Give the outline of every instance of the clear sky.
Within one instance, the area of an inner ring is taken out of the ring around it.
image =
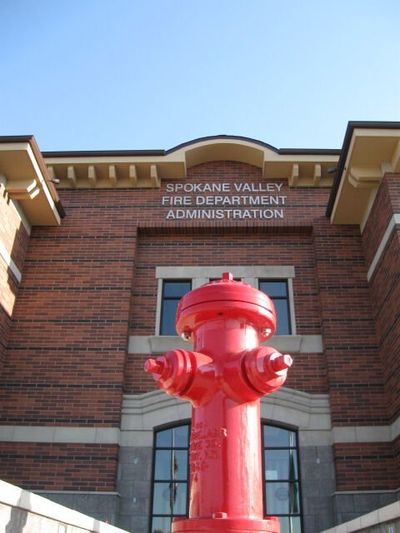
[[[261,140],[277,147],[340,148],[348,120],[400,120],[400,0],[119,0],[0,0],[0,135],[34,134],[42,150],[166,149],[197,137],[220,134],[241,135]]]

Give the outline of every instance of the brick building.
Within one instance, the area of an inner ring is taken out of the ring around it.
[[[262,401],[267,513],[280,515],[283,533],[313,533],[400,499],[400,123],[360,123],[349,123],[341,150],[281,149],[248,138],[221,136],[199,139],[168,150],[41,153],[32,137],[0,137],[0,380],[0,478],[136,532],[165,531],[172,516],[187,512],[187,458],[190,406],[156,390],[142,367],[147,356],[186,344],[173,331],[174,308],[181,295],[228,270],[237,278],[271,294],[277,307],[280,329],[270,343],[295,358],[285,387]]]

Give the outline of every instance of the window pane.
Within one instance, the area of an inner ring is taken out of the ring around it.
[[[155,480],[170,480],[172,476],[171,475],[171,450],[157,450],[155,458]]]
[[[173,500],[171,500],[170,485],[170,482],[165,483],[154,483],[153,508],[153,514],[162,514],[171,515],[173,512]]]
[[[189,445],[189,426],[185,425],[173,429],[173,446],[176,447],[188,447]]]
[[[296,443],[295,432],[278,427],[264,425],[264,448],[275,447],[295,447]]]
[[[181,298],[185,294],[191,290],[191,281],[186,280],[184,281],[163,281],[163,297],[171,298]]]
[[[279,517],[280,529],[280,533],[290,533],[289,524],[289,517]]]
[[[154,517],[152,523],[152,527],[151,529],[152,533],[170,533],[171,529],[171,518],[169,517]]]
[[[277,318],[277,328],[276,335],[288,335],[291,333],[289,311],[288,302],[286,299],[282,300],[278,299],[278,300],[272,299],[275,307]]]
[[[273,482],[269,480],[266,484],[267,513],[270,515],[299,513],[300,511],[299,494],[298,483]]]
[[[272,298],[276,297],[280,297],[287,298],[287,281],[260,281],[259,286],[260,290],[264,292]]]
[[[156,447],[171,447],[172,443],[172,429],[168,429],[163,431],[158,431],[156,435]]]
[[[265,450],[265,476],[266,480],[288,480],[293,481],[298,479],[297,466],[297,457],[296,450],[290,449],[283,450]]]
[[[176,315],[178,303],[178,300],[163,300],[162,312],[161,325],[160,331],[161,335],[177,335],[175,327]]]
[[[290,519],[291,533],[301,533],[301,522],[300,517],[296,517],[292,516]]]
[[[187,472],[188,452],[183,450],[175,450],[172,452],[173,470],[173,479],[182,480],[187,480]]]
[[[163,483],[154,483],[153,510],[153,514],[180,515],[186,515],[186,496],[187,484],[185,483],[165,482]]]
[[[175,483],[172,490],[175,499],[174,506],[174,515],[185,515],[187,511],[187,483]]]

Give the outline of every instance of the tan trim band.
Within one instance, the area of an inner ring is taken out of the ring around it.
[[[367,273],[367,279],[369,282],[373,275],[377,265],[393,232],[397,224],[400,224],[400,213],[395,213],[392,217],[389,222],[379,246],[375,254]]]
[[[3,260],[6,265],[12,272],[18,281],[19,282],[21,282],[22,278],[22,274],[21,272],[9,254],[6,248],[3,243],[0,242],[0,256]]]

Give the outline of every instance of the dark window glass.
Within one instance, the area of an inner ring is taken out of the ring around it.
[[[259,280],[259,289],[267,294],[273,302],[275,306],[277,318],[277,326],[276,335],[291,335],[290,310],[288,292],[288,285],[286,280]]]
[[[162,302],[161,309],[160,334],[163,335],[176,335],[175,325],[177,308],[179,300],[188,292],[191,290],[191,280],[183,280],[175,281],[163,280]]]
[[[263,424],[263,432],[265,501],[267,515],[279,516],[282,533],[301,533],[301,507],[297,442],[297,434],[293,431],[287,429]]]
[[[188,459],[189,437],[189,428],[187,424],[155,432],[153,491],[152,520],[151,533],[170,533],[171,521],[174,516],[186,516],[188,504]]]

